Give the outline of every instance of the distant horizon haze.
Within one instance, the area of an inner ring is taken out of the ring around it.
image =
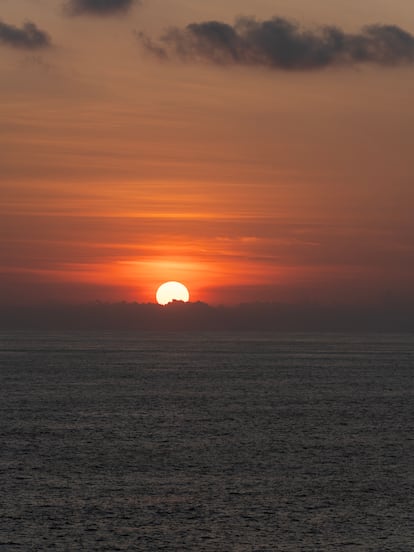
[[[192,302],[174,301],[168,304],[125,302],[112,303],[96,301],[82,304],[57,304],[22,306],[0,306],[0,331],[27,330],[117,330],[162,331],[166,330],[187,331],[247,331],[318,332],[362,332],[366,331],[389,332],[414,332],[414,305],[379,305],[367,307],[352,305],[304,305],[280,303],[243,303],[236,305],[219,305],[213,306],[200,301]]]

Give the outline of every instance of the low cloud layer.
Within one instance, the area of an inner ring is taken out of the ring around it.
[[[34,50],[51,46],[51,41],[49,36],[46,32],[39,29],[34,23],[30,22],[25,23],[21,28],[0,21],[0,43],[11,47],[29,50]]]
[[[206,61],[216,64],[231,64],[261,66],[282,70],[311,70],[334,66],[368,63],[390,66],[414,62],[414,36],[398,26],[377,24],[367,26],[357,33],[347,33],[338,27],[325,26],[314,29],[307,29],[286,19],[278,17],[262,21],[249,17],[239,18],[233,26],[216,20],[190,24],[183,28],[170,28],[157,42],[141,33],[138,37],[147,50],[162,59],[172,59],[176,58],[186,61]]]
[[[113,15],[127,12],[134,4],[138,4],[140,0],[68,0],[65,6],[65,11],[71,15]]]

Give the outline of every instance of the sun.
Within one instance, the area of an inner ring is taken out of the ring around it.
[[[175,281],[169,281],[162,284],[158,289],[156,293],[156,299],[159,305],[165,305],[175,300],[186,302],[190,301],[189,300],[189,292],[185,285],[179,282]]]

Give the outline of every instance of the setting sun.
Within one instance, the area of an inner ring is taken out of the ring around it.
[[[174,281],[170,281],[162,284],[158,289],[156,293],[156,299],[159,305],[165,305],[175,300],[186,302],[190,301],[189,300],[189,292],[187,288],[182,283]]]

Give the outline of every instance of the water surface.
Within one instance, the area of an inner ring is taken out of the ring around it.
[[[394,335],[197,334],[105,333],[4,333],[0,335],[0,394],[1,428],[0,475],[1,501],[0,548],[8,551],[49,550],[106,550],[243,552],[345,550],[408,552],[414,549],[413,429],[414,409],[413,390],[414,336]]]

